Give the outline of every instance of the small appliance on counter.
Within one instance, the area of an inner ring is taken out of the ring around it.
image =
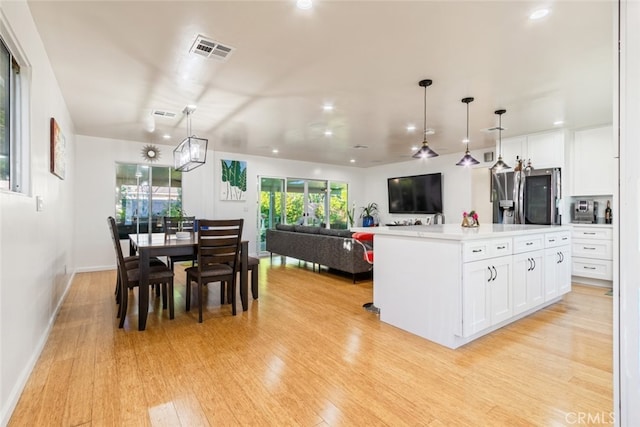
[[[587,224],[592,224],[597,223],[598,202],[591,200],[576,200],[574,204],[572,209],[573,217],[572,222],[576,223]]]

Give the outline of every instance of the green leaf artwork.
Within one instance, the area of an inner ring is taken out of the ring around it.
[[[247,178],[247,165],[245,161],[227,160],[221,160],[221,200],[246,200]]]

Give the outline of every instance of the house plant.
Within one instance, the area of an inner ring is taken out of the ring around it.
[[[378,213],[378,208],[377,203],[372,202],[362,208],[362,212],[360,216],[362,219],[362,227],[370,227],[374,225],[374,216]]]

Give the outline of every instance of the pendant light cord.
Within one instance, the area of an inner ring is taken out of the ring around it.
[[[469,104],[468,102],[466,103],[467,111],[466,132],[466,151],[468,154],[469,136]]]
[[[427,87],[425,84],[424,89],[424,106],[423,110],[424,112],[423,131],[423,142],[426,142],[427,129],[426,112],[426,91]]]

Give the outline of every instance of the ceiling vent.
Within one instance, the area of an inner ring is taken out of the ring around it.
[[[226,61],[236,48],[225,45],[201,35],[198,35],[190,50],[190,52],[206,58],[214,58],[222,61]]]
[[[152,112],[152,116],[157,117],[171,118],[175,118],[176,117],[176,113],[168,111],[158,110],[153,110]]]

